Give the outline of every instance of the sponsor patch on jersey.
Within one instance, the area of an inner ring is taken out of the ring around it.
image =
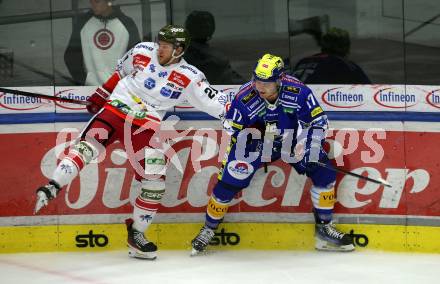
[[[229,173],[235,178],[241,180],[243,180],[250,176],[253,173],[254,169],[252,165],[246,162],[237,160],[234,160],[229,163],[227,168]]]
[[[311,117],[314,117],[323,112],[322,108],[318,106],[317,108],[316,106],[316,108],[312,110],[311,115]]]
[[[154,64],[150,64],[149,69],[151,72],[151,73],[155,73],[156,71],[156,66]]]
[[[178,99],[181,94],[181,92],[177,91],[173,91],[170,97],[172,99]]]
[[[151,78],[147,78],[144,82],[144,87],[148,89],[153,89],[156,85],[156,84],[155,80]]]
[[[301,88],[292,86],[284,86],[283,89],[284,92],[295,94],[299,94],[301,92]]]
[[[299,97],[295,95],[291,95],[289,94],[283,93],[281,97],[282,101],[287,102],[297,102],[298,98]]]
[[[264,108],[262,111],[258,112],[257,116],[258,115],[260,117],[264,117],[266,115],[266,111]]]
[[[261,100],[257,100],[259,99],[256,100],[246,108],[251,111],[257,107],[257,106],[261,104]]]
[[[141,54],[137,54],[133,56],[133,66],[136,67],[141,67],[143,68],[147,66],[151,60],[151,58],[147,56]]]
[[[160,94],[165,97],[172,99],[178,99],[181,94],[181,92],[170,89],[166,87],[162,87],[160,91]]]
[[[266,121],[265,126],[265,128],[264,137],[269,139],[272,140],[278,139],[282,136],[279,135],[280,131],[278,128],[278,121],[276,120],[272,120],[274,121]]]
[[[181,87],[176,85],[176,84],[169,82],[167,82],[166,85],[171,88],[179,91],[182,91],[184,88]]]
[[[164,87],[162,87],[160,91],[160,94],[165,97],[169,97],[171,96],[173,91],[171,89]]]
[[[163,71],[159,72],[158,76],[161,78],[165,78],[168,74],[168,72],[166,71]]]
[[[252,91],[251,92],[242,98],[241,101],[244,104],[248,104],[246,103],[250,102],[250,100],[256,96],[256,92]]]
[[[175,71],[172,71],[172,72],[168,78],[168,80],[182,87],[186,88],[189,84],[191,81],[188,77],[183,74],[179,73]]]
[[[293,113],[297,110],[294,109],[289,107],[283,107],[284,114],[285,113],[292,114]]]

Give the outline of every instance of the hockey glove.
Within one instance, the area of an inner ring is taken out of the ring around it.
[[[96,90],[87,100],[91,104],[87,105],[87,109],[89,113],[94,114],[98,112],[105,104],[107,100],[110,95],[110,93],[103,88],[99,86]]]
[[[60,187],[55,182],[51,181],[46,185],[37,189],[37,200],[35,205],[34,214],[38,213],[41,208],[48,205],[49,201],[55,198],[60,190]]]

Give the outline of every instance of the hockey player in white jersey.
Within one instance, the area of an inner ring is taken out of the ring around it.
[[[95,114],[81,133],[80,138],[68,155],[60,161],[48,184],[37,189],[36,214],[58,195],[60,190],[72,181],[85,166],[102,154],[106,146],[117,140],[124,144],[131,162],[134,156],[142,152],[142,157],[136,157],[135,163],[131,163],[135,170],[136,179],[141,182],[141,193],[135,200],[132,219],[126,220],[128,235],[129,256],[148,259],[156,259],[157,246],[145,238],[144,234],[155,215],[165,191],[166,158],[160,143],[156,143],[155,138],[166,111],[185,100],[198,109],[220,120],[224,115],[226,96],[209,85],[203,73],[193,66],[186,63],[182,56],[189,44],[190,40],[185,28],[174,25],[167,25],[159,31],[157,43],[143,42],[136,45],[119,60],[116,70],[109,80],[96,90],[94,94],[87,100],[91,103],[86,107],[90,112]],[[130,122],[127,136],[127,121]]]

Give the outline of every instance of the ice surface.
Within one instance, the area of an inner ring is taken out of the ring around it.
[[[133,259],[128,257],[126,251],[111,251],[99,253],[46,253],[0,254],[0,283],[130,283],[134,284],[141,283],[202,283],[207,284],[224,283],[262,283],[266,284],[279,283],[405,283],[439,283],[440,254],[420,254],[373,252],[358,251],[351,253],[338,253],[283,251],[218,251],[203,256],[189,257],[189,251],[159,251],[157,260],[153,261]]]

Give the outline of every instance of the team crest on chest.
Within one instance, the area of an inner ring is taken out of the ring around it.
[[[155,80],[151,78],[147,78],[144,82],[144,87],[148,89],[152,89],[156,86],[156,82]]]
[[[94,43],[96,47],[102,50],[106,50],[112,47],[115,41],[115,37],[113,33],[110,30],[106,29],[100,29],[94,34],[93,39]]]

